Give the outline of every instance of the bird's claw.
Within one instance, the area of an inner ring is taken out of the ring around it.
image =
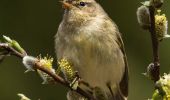
[[[75,73],[75,77],[71,83],[70,82],[70,87],[74,90],[76,90],[79,85],[80,77],[77,71]]]

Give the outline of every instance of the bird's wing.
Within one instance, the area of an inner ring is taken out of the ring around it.
[[[121,81],[119,85],[120,87],[120,92],[121,92],[123,96],[127,97],[128,95],[128,83],[129,77],[128,72],[129,74],[128,68],[128,64],[126,55],[124,46],[123,41],[121,37],[121,34],[119,33],[117,33],[118,41],[119,45],[124,56],[125,67],[125,71]]]
[[[109,96],[108,100],[127,100],[128,94],[128,79],[129,81],[128,72],[128,66],[127,59],[124,47],[123,41],[121,37],[121,35],[117,29],[116,33],[117,31],[117,42],[119,45],[122,52],[124,56],[125,70],[122,78],[119,84],[115,86],[118,87],[116,89],[116,93],[115,90],[114,86],[109,86],[111,87],[108,86],[111,92],[112,96]]]

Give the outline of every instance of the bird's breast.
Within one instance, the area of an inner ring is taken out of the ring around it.
[[[65,58],[70,61],[73,65],[75,71],[78,71],[79,74],[82,79],[89,83],[93,86],[104,86],[109,82],[113,82],[117,83],[120,82],[122,76],[124,71],[124,64],[123,55],[117,43],[113,33],[100,29],[96,29],[100,26],[91,26],[91,28],[87,27],[81,28],[81,30],[71,31],[67,30],[67,32],[61,34],[67,34],[65,35],[58,35],[56,43],[57,47],[57,58],[60,59]],[[69,33],[69,32],[73,32],[74,33]]]

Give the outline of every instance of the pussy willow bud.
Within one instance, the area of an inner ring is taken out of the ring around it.
[[[34,67],[36,60],[37,62],[37,59],[31,56],[26,56],[24,57],[23,58],[23,62],[24,66],[28,69],[27,70],[26,72],[30,71],[34,71],[33,65]]]
[[[168,26],[168,22],[166,17],[165,14],[162,14],[161,16],[160,12],[162,11],[158,10],[158,14],[155,15],[155,26],[156,30],[157,38],[159,41],[163,40],[163,38],[167,38],[170,37],[170,35],[167,34]]]
[[[154,69],[154,64],[153,63],[149,64],[149,66],[147,68],[146,72],[144,73],[143,74],[147,77],[152,80],[154,79],[153,73]]]
[[[150,27],[150,15],[149,8],[147,6],[143,5],[141,6],[137,9],[137,14],[136,12],[137,16],[137,19],[140,26],[144,29],[149,29]]]
[[[152,5],[156,8],[160,8],[163,4],[164,0],[151,0],[150,3]]]
[[[145,1],[140,3],[143,5],[149,7],[150,5],[150,1]]]
[[[11,38],[4,35],[3,34],[3,38],[6,42],[11,43],[12,43],[12,39]]]
[[[21,47],[17,41],[11,39],[11,38],[4,35],[3,36],[3,40],[9,44],[11,46],[17,51],[21,53],[25,54],[25,52],[23,48]]]

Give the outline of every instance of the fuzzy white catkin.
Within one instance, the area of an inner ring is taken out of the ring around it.
[[[23,59],[23,63],[25,67],[26,67],[28,71],[33,71],[34,70],[33,67],[35,63],[36,59],[37,60],[35,57],[29,56],[25,56]]]
[[[147,6],[143,5],[141,6],[137,9],[137,13],[135,14],[137,14],[137,18],[138,22],[143,29],[149,29],[150,25],[150,15],[149,8]]]

